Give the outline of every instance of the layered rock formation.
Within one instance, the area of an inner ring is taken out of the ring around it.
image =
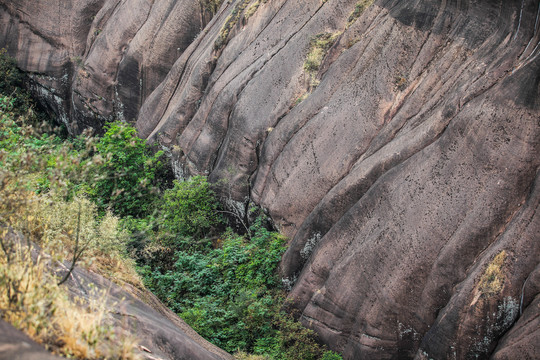
[[[0,5],[0,46],[8,49],[8,53],[17,58],[20,67],[30,72],[34,82],[35,89],[43,100],[44,104],[53,110],[68,127],[72,133],[78,133],[89,126],[99,130],[106,121],[121,119],[133,121],[142,102],[167,74],[171,66],[212,17],[209,7],[192,0],[174,0],[156,1],[140,0],[127,2],[119,0],[49,1],[9,1],[1,0]]]
[[[540,200],[540,1],[532,0],[397,1],[313,0],[226,1],[213,18],[200,1],[60,1],[42,6],[30,0],[0,1],[0,42],[32,76],[46,103],[62,117],[74,133],[116,117],[134,122],[142,135],[168,149],[178,177],[205,173],[218,185],[225,201],[242,214],[251,202],[265,208],[281,231],[292,239],[281,264],[293,306],[300,310],[302,323],[316,330],[324,341],[348,359],[427,358],[534,358],[540,352],[538,320],[540,244],[540,220],[537,211]],[[315,66],[311,58],[321,38],[331,45]]]

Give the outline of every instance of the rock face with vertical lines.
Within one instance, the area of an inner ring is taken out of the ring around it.
[[[40,94],[44,104],[56,113],[72,133],[80,133],[86,126],[100,130],[104,123],[116,119],[134,121],[144,100],[165,77],[174,61],[178,58],[211,18],[210,11],[197,0],[136,0],[132,1],[110,0],[54,0],[50,1],[2,0],[0,4],[0,46],[6,48],[9,54],[17,59],[20,67],[31,74],[35,90]]]
[[[213,17],[198,1],[101,1],[61,1],[54,7],[27,1],[0,1],[0,42],[34,78],[44,102],[64,118],[73,133],[118,117],[135,123],[141,136],[168,149],[178,177],[204,173],[216,184],[225,202],[243,216],[251,203],[263,207],[291,243],[280,265],[293,307],[299,310],[301,322],[317,331],[323,341],[349,359],[432,358],[534,358],[540,352],[538,267],[540,262],[540,93],[540,2],[536,0],[449,1],[347,0],[238,0],[225,2]],[[330,41],[313,66],[314,50],[323,39]]]

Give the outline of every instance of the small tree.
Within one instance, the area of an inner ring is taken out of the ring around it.
[[[118,215],[140,217],[149,213],[156,198],[157,190],[153,187],[157,170],[163,166],[161,159],[162,151],[152,154],[145,140],[139,138],[135,128],[120,122],[113,122],[106,127],[107,131],[96,145],[96,150],[103,158],[105,165],[97,168],[93,189],[88,192],[102,212],[108,208]]]
[[[164,198],[164,203],[162,209],[162,225],[164,231],[175,235],[184,236],[191,236],[197,238],[202,238],[214,227],[221,223],[222,219],[218,212],[218,204],[212,191],[205,177],[201,176],[193,176],[189,180],[181,181],[174,181],[174,187],[165,191]]]

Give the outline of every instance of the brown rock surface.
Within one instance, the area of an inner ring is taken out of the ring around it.
[[[105,121],[116,118],[134,121],[143,101],[165,76],[173,62],[177,59],[210,19],[211,15],[198,0],[167,0],[159,1],[137,0],[128,2],[117,0],[62,0],[44,1],[22,0],[0,0],[0,47],[6,48],[9,54],[17,59],[19,66],[30,73],[35,82],[35,89],[48,107],[55,112],[74,134],[89,126],[99,129]]]
[[[43,347],[36,343],[25,334],[4,321],[0,319],[0,360],[53,360],[62,359],[62,358],[51,355]]]
[[[189,360],[232,359],[232,356],[204,340],[184,322],[157,300],[152,294],[133,288],[123,289],[98,275],[81,269],[76,268],[67,284],[70,294],[79,298],[95,301],[106,301],[114,318],[111,324],[116,329],[120,328],[135,338],[137,346],[143,346],[145,350],[135,350],[144,359],[178,360],[182,359]],[[51,355],[40,345],[36,343],[27,336],[0,319],[0,360],[62,359]]]
[[[147,350],[139,352],[141,356],[148,359],[177,360],[232,360],[232,356],[205,340],[169,309],[164,306],[153,294],[126,285],[122,288],[95,273],[76,267],[66,284],[71,295],[76,297],[95,301],[106,301],[114,318],[112,326],[123,330],[137,338],[137,346],[141,345]],[[70,266],[68,265],[60,268],[62,272]],[[103,293],[107,294],[103,300]]]
[[[534,357],[538,335],[538,265],[540,261],[540,222],[537,211],[540,200],[540,2],[536,0],[421,1],[376,0],[354,23],[348,20],[356,5],[370,1],[340,0],[227,1],[212,21],[189,14],[202,13],[195,1],[137,1],[137,7],[116,1],[61,2],[58,29],[33,11],[34,2],[0,0],[0,46],[9,45],[10,53],[47,89],[56,88],[58,98],[49,98],[50,107],[74,121],[73,132],[113,117],[135,120],[141,135],[169,148],[177,175],[208,174],[220,187],[224,200],[242,214],[251,201],[264,207],[291,241],[282,263],[283,276],[294,285],[289,295],[305,324],[315,329],[324,341],[348,359],[422,358],[508,358],[510,354]],[[320,33],[340,34],[319,68],[317,85],[303,68],[313,38]],[[73,67],[72,56],[81,56],[81,66]],[[196,38],[194,31],[209,22]]]

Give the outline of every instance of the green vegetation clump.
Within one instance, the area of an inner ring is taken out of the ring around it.
[[[204,9],[212,14],[212,16],[216,14],[220,7],[223,2],[223,0],[201,0],[200,2]]]
[[[160,226],[167,232],[183,237],[189,236],[197,238],[203,238],[214,227],[218,225],[223,221],[218,211],[218,203],[205,177],[199,176],[195,176],[185,181],[174,181],[174,187],[166,190],[163,197],[164,201],[161,210]]]
[[[241,17],[244,10],[250,2],[252,0],[240,0],[235,7],[231,13],[227,18],[224,25],[222,27],[217,38],[214,43],[214,50],[219,51],[228,44],[230,31],[234,28],[238,21]]]
[[[105,134],[96,143],[95,147],[97,154],[103,162],[96,168],[94,174],[95,181],[87,190],[91,198],[97,203],[100,210],[111,209],[116,215],[140,217],[147,215],[151,210],[152,206],[156,199],[156,185],[159,180],[156,175],[164,165],[163,151],[158,151],[154,155],[144,140],[139,138],[135,128],[124,123],[116,122],[107,125]]]
[[[257,10],[261,4],[263,4],[267,3],[268,0],[256,0],[249,6],[245,12],[244,16],[245,20],[249,19]]]
[[[303,92],[295,99],[294,104],[295,106],[307,98],[318,85],[319,83],[318,75],[320,67],[329,50],[334,44],[340,33],[332,33],[326,32],[315,35],[310,41],[308,54],[303,65],[303,68],[308,78],[307,89]]]
[[[336,39],[339,34],[331,33],[320,33],[312,38],[310,42],[310,49],[308,53],[307,57],[304,63],[304,69],[307,73],[312,74],[318,72],[318,71],[323,60],[327,53],[334,43]]]
[[[305,328],[282,310],[285,295],[282,289],[276,270],[285,249],[285,239],[276,232],[268,231],[263,225],[263,220],[260,216],[250,228],[251,237],[236,234],[229,230],[222,234],[214,244],[208,243],[206,247],[193,248],[189,242],[178,243],[174,253],[175,264],[167,268],[161,266],[159,259],[144,266],[142,270],[147,287],[151,290],[201,335],[216,345],[230,352],[238,352],[238,358],[245,357],[247,353],[263,356],[268,359],[336,359],[328,356],[339,356],[317,343],[313,331]]]
[[[30,108],[32,103],[31,102],[29,94],[23,90],[25,79],[23,75],[15,65],[15,60],[7,56],[7,51],[4,49],[0,49],[0,91],[5,101],[9,100],[11,104],[11,111],[14,110],[18,112],[22,111],[24,112]],[[34,114],[35,117],[38,114]]]
[[[365,10],[373,4],[374,0],[361,0],[356,3],[355,8],[353,11],[350,15],[347,22],[347,28],[351,26],[363,13]]]

